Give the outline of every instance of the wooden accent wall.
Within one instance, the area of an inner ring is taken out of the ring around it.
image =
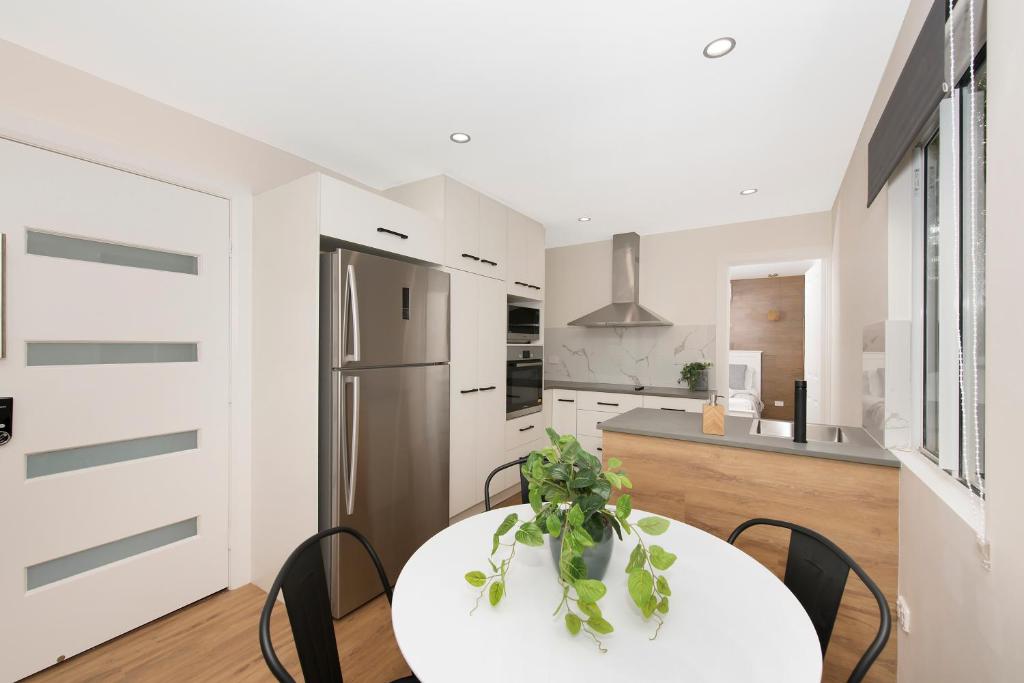
[[[762,399],[765,404],[763,416],[768,418],[793,420],[793,380],[804,379],[804,323],[805,319],[804,296],[804,275],[786,277],[733,280],[730,313],[730,349],[762,350]],[[768,319],[769,310],[779,311],[780,318],[774,322]],[[785,407],[774,407],[775,399],[785,401]]]
[[[679,520],[724,539],[743,521],[761,516],[800,524],[825,535],[853,557],[881,589],[889,601],[894,629],[884,651],[864,680],[873,683],[896,682],[896,644],[895,603],[897,595],[899,468],[869,465],[681,441],[604,432],[603,456],[620,458],[633,483],[632,507]],[[824,664],[823,683],[843,683],[876,634],[879,624],[878,606],[864,584],[851,572]],[[790,532],[778,528],[756,527],[744,532],[736,544],[779,576],[783,577]],[[686,553],[685,547],[672,552]]]

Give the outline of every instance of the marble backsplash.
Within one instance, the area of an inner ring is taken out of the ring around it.
[[[599,328],[569,327],[544,328],[545,375],[547,379],[659,386],[676,386],[682,366],[691,361],[715,361],[716,345],[716,325],[674,325],[669,327]],[[711,371],[711,385],[715,374]]]

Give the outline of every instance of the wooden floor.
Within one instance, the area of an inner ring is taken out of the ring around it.
[[[266,596],[265,592],[251,584],[236,590],[220,592],[25,679],[23,683],[71,683],[133,681],[179,683],[186,681],[255,683],[274,680],[263,660],[258,641],[258,621]],[[398,648],[391,626],[390,608],[383,595],[334,623],[345,683],[382,683],[409,675],[410,671]],[[302,680],[284,608],[281,604],[272,615],[272,641],[281,661],[296,680]],[[520,504],[516,496],[497,504],[501,506]]]
[[[258,641],[258,620],[267,593],[251,584],[235,590],[223,591],[25,679],[23,683],[137,681],[179,683],[184,681],[225,682],[255,682],[274,681],[263,660]],[[346,683],[380,683],[409,675],[410,671],[400,653],[391,628],[390,610],[385,598],[381,596],[334,624]],[[281,661],[297,680],[302,680],[284,609],[282,604],[272,616],[272,641]]]

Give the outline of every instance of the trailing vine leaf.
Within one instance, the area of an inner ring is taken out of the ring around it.
[[[582,623],[579,617],[572,613],[566,613],[565,618],[566,629],[573,635],[577,635],[581,629]]]
[[[642,613],[645,619],[649,618],[653,614],[656,609],[658,604],[658,600],[652,593],[646,600],[642,608]]]
[[[491,584],[489,592],[489,601],[492,606],[496,606],[500,601],[504,594],[504,583],[501,581],[496,581]]]
[[[584,469],[586,470],[581,470],[572,482],[571,487],[577,489],[582,489],[590,487],[597,483],[597,475],[592,469]]]
[[[631,513],[631,495],[625,494],[619,497],[616,503],[615,515],[620,520],[626,520]]]
[[[484,586],[487,580],[486,575],[480,571],[472,571],[465,574],[465,580],[471,585],[475,587],[480,587]]]
[[[618,458],[613,458],[608,459],[607,466],[610,469],[615,469],[621,467],[622,463]]]
[[[626,573],[631,573],[633,570],[642,568],[646,562],[647,554],[642,545],[637,544],[631,553],[625,569]]]
[[[572,529],[571,534],[571,538],[574,543],[584,548],[590,547],[594,545],[594,541],[588,532],[582,528],[578,528],[576,529]]]
[[[615,631],[612,625],[602,617],[589,617],[586,623],[589,627],[596,632],[602,634],[607,634]]]
[[[593,579],[577,580],[574,584],[580,602],[595,603],[603,597],[606,593],[606,587],[601,581]]]
[[[567,519],[571,526],[578,527],[583,524],[585,517],[584,513],[579,504],[575,504],[570,508]]]
[[[652,574],[648,571],[644,569],[634,569],[629,575],[627,583],[629,593],[635,604],[642,610],[644,609],[653,592],[654,582]]]
[[[657,606],[657,611],[663,614],[667,614],[669,610],[669,601],[667,597],[662,597]]]
[[[631,481],[627,475],[620,473],[620,477],[623,487],[627,489],[632,489],[633,485]]]
[[[533,522],[528,522],[521,525],[515,535],[517,541],[529,546],[540,546],[544,544],[543,534],[539,526]]]
[[[641,530],[650,535],[659,535],[668,530],[669,526],[668,521],[662,518],[652,516],[641,519],[635,523]]]
[[[666,551],[660,546],[656,545],[652,545],[649,552],[652,565],[657,569],[662,570],[667,570],[673,565],[677,558],[675,554]]]
[[[517,513],[511,513],[504,519],[495,532],[498,537],[502,536],[513,528],[513,526],[517,523],[519,518]]]
[[[620,476],[613,472],[604,472],[603,475],[615,489],[621,489],[622,485]]]
[[[543,503],[539,488],[531,487],[529,491],[528,497],[531,507],[535,513],[539,513],[541,511]]]
[[[594,602],[590,602],[586,601],[581,598],[577,604],[578,609],[585,615],[589,617],[601,617],[602,613],[599,606]]]
[[[546,527],[550,535],[557,538],[561,532],[561,524],[555,515],[549,515],[546,519]]]
[[[664,576],[657,576],[656,586],[658,593],[664,596],[671,596],[671,591],[669,583]]]

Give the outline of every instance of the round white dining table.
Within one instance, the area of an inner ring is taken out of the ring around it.
[[[644,539],[678,555],[676,563],[663,573],[671,585],[670,610],[656,640],[650,640],[657,624],[653,617],[646,623],[627,593],[625,567],[636,539],[628,535],[616,543],[604,581],[609,591],[599,604],[615,632],[600,637],[608,652],[602,653],[584,632],[573,637],[564,626],[564,614],[552,615],[562,596],[549,548],[519,545],[506,579],[506,594],[496,608],[484,596],[474,614],[469,615],[479,591],[464,580],[464,573],[475,569],[491,574],[487,561],[492,535],[505,516],[516,511],[521,519],[534,517],[528,505],[496,509],[467,518],[441,531],[419,548],[403,568],[394,590],[392,615],[395,637],[408,664],[423,683],[478,683],[488,681],[653,683],[683,681],[690,683],[819,683],[823,671],[818,637],[804,609],[782,582],[766,568],[739,549],[703,531],[672,519],[665,534]],[[635,521],[649,514],[635,509],[630,518]]]

